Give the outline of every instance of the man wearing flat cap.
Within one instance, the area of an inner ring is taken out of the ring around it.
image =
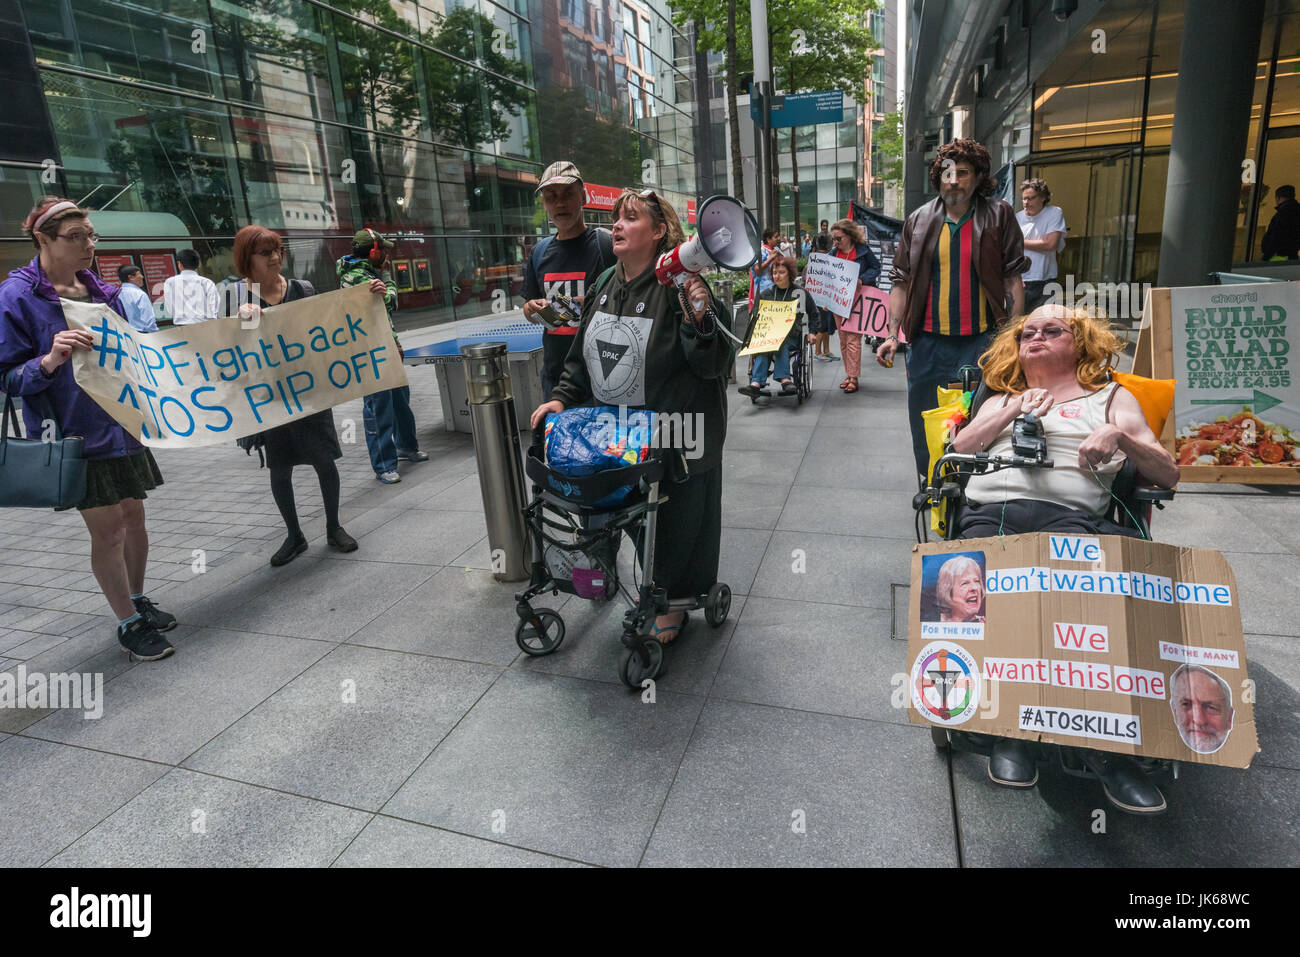
[[[400,481],[397,465],[399,460],[422,462],[428,459],[427,453],[419,450],[414,417],[410,407],[409,385],[365,396],[363,400],[363,418],[369,455],[377,479],[384,484],[394,484]],[[388,268],[390,254],[394,244],[374,230],[367,228],[355,232],[351,254],[340,258],[336,263],[340,289],[367,283],[377,295],[382,284],[384,301],[390,323],[397,304],[397,288]],[[393,335],[400,353],[401,347],[394,326]]]
[[[548,217],[557,227],[556,234],[543,238],[534,248],[525,265],[522,295],[527,300],[523,308],[525,318],[532,322],[546,322],[541,314],[558,294],[580,303],[601,273],[615,263],[609,230],[588,227],[584,220],[585,186],[578,168],[569,161],[558,161],[543,170],[536,193],[540,195]],[[579,324],[576,319],[553,328],[546,327],[543,337],[543,398],[549,400],[552,389],[558,382]]]

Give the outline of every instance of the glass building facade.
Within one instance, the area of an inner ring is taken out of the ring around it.
[[[0,153],[0,261],[5,271],[33,255],[19,225],[37,196],[59,192],[92,207],[106,264],[124,257],[165,270],[177,250],[193,246],[202,258],[200,272],[218,281],[233,274],[232,236],[253,222],[280,231],[289,251],[284,273],[335,289],[334,261],[350,250],[352,233],[367,225],[395,239],[401,329],[487,314],[497,289],[517,297],[525,254],[549,228],[534,192],[542,166],[561,158],[577,162],[589,183],[656,186],[683,215],[695,189],[690,43],[671,23],[667,9],[631,0],[167,0],[20,0],[21,11],[45,108],[24,121],[49,130]]]
[[[1157,283],[1182,37],[1196,26],[1185,22],[1184,0],[1084,0],[1067,24],[1054,21],[1050,5],[1042,0],[1014,0],[992,5],[988,28],[971,47],[970,61],[946,72],[934,68],[937,51],[912,54],[909,135],[916,160],[908,169],[907,211],[933,196],[924,173],[939,144],[953,135],[974,136],[990,148],[995,168],[1011,166],[1016,187],[1028,177],[1045,178],[1070,227],[1065,248],[1058,256],[1059,272],[1089,283]],[[1254,90],[1233,243],[1233,262],[1240,266],[1260,259],[1260,241],[1273,213],[1273,189],[1300,181],[1300,4],[1294,0],[1268,0],[1258,47]],[[914,18],[913,30],[941,29]],[[936,101],[936,91],[952,90],[945,102]],[[1019,189],[1014,188],[1008,198],[1020,208]],[[948,113],[935,111],[946,102]]]

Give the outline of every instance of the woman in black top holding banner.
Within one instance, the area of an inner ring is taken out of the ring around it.
[[[317,473],[326,516],[327,540],[331,547],[343,552],[355,551],[359,545],[339,524],[340,477],[334,461],[342,456],[331,408],[262,432],[272,494],[286,526],[287,539],[269,560],[272,566],[283,566],[307,549],[307,542],[298,522],[292,483],[292,470],[295,465],[311,465]],[[240,229],[235,238],[233,252],[236,268],[255,292],[257,303],[245,302],[239,310],[240,319],[260,321],[261,309],[315,295],[314,287],[305,280],[289,279],[281,275],[284,247],[279,235],[264,227],[251,225]]]

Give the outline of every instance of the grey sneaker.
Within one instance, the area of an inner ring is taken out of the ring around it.
[[[409,452],[398,451],[397,457],[399,461],[404,460],[414,462],[424,462],[429,459],[429,455],[425,452],[421,450],[416,450]]]
[[[400,482],[401,478],[398,472],[394,471],[389,471],[377,475],[378,480],[382,483],[388,485],[396,484]]]

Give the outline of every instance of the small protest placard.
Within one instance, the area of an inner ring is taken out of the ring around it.
[[[1131,754],[1242,768],[1249,767],[1258,746],[1235,578],[1222,555],[1213,550],[1183,548],[1116,536],[1081,537],[1043,533],[934,543],[914,547],[908,655],[909,720],[960,730]]]
[[[863,285],[860,289],[848,316],[841,321],[839,328],[840,332],[856,333],[876,338],[886,338],[889,334],[889,294],[875,287]],[[905,341],[900,330],[900,341]]]
[[[760,354],[773,352],[780,348],[796,319],[796,304],[795,300],[783,301],[760,300],[758,304],[758,313],[749,346],[739,352],[738,355]]]
[[[859,272],[857,262],[822,253],[814,253],[809,256],[804,275],[804,287],[819,307],[827,309],[837,316],[848,316],[852,309]]]
[[[382,300],[362,285],[264,309],[256,323],[228,317],[140,334],[106,305],[60,300],[69,328],[86,330],[95,338],[91,351],[74,350],[71,364],[77,384],[142,444],[158,448],[200,447],[233,440],[294,421],[346,401],[408,384]]]

